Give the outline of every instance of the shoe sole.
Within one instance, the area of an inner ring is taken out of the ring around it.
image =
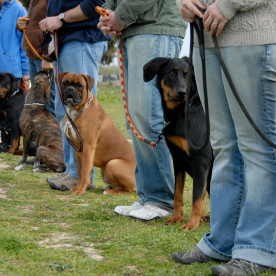
[[[132,216],[128,216],[133,219],[138,220],[145,222],[149,221],[153,221],[157,220],[162,219],[162,218],[158,216],[154,218],[150,219],[146,220],[148,219],[143,219]]]
[[[49,186],[53,189],[55,190],[66,191],[70,191],[70,190],[67,186],[63,185],[59,186],[61,187],[56,186],[53,182],[48,182]],[[87,187],[86,191],[87,190],[95,189],[97,187]]]

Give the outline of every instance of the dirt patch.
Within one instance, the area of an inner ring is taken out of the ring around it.
[[[93,244],[81,246],[76,246],[70,243],[69,242],[78,238],[77,236],[70,235],[66,233],[54,233],[51,238],[47,238],[44,240],[38,242],[38,245],[42,246],[46,248],[51,248],[68,251],[69,250],[81,249],[86,253],[87,253],[89,257],[95,260],[99,261],[103,261],[104,257],[100,255],[99,256],[100,251],[95,249]]]
[[[11,165],[7,165],[2,158],[1,160],[0,158],[0,171],[3,169],[11,167],[9,166]]]
[[[4,199],[8,199],[6,194],[8,191],[8,190],[1,188],[0,189],[0,198]]]

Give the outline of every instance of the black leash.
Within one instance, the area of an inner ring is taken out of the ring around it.
[[[205,52],[204,39],[204,35],[203,22],[200,18],[200,30],[197,25],[196,22],[190,23],[191,37],[190,45],[189,68],[189,72],[192,72],[192,63],[193,45],[194,35],[193,28],[195,28],[198,37],[200,54],[202,62],[203,85],[205,106],[206,122],[207,134],[205,143],[200,147],[195,147],[193,143],[189,139],[189,144],[192,149],[196,150],[200,150],[204,148],[207,144],[209,140],[210,134],[210,127],[209,116],[208,101],[207,92],[206,75]],[[268,143],[271,147],[276,148],[276,144],[266,137],[266,136],[259,128],[253,120],[241,100],[234,85],[232,80],[223,60],[217,41],[215,33],[212,38],[220,63],[228,82],[231,88],[232,92],[244,114],[252,126],[264,141]],[[185,110],[185,132],[187,133],[187,137],[189,137],[187,130],[188,117],[188,105],[186,101]],[[189,99],[191,90],[191,86],[190,84],[187,94],[187,102]],[[191,85],[192,78],[191,74],[189,74],[190,80],[188,80]],[[203,15],[204,11],[197,6],[197,7]]]
[[[55,31],[54,34],[55,52],[57,65],[56,76],[56,80],[60,97],[66,114],[71,124],[75,131],[80,143],[80,147],[78,148],[70,138],[64,133],[64,134],[66,138],[70,144],[74,149],[77,152],[82,152],[83,150],[83,144],[81,136],[76,126],[71,118],[67,112],[66,108],[64,106],[64,102],[60,86],[59,77],[59,70],[58,51],[58,40],[57,31]]]
[[[204,21],[200,20],[200,29],[195,22],[190,24],[190,48],[188,76],[188,88],[186,97],[185,108],[185,131],[189,146],[189,148],[195,151],[199,151],[206,147],[209,142],[210,132],[209,109],[208,102],[207,89],[206,72],[205,55],[205,51],[203,26],[203,22]],[[194,29],[195,29],[198,37],[200,53],[202,64],[202,73],[203,81],[204,99],[205,106],[206,122],[206,132],[207,130],[206,137],[204,143],[200,146],[195,146],[190,138],[188,129],[189,119],[189,106],[190,98],[192,87],[192,70],[193,72],[192,65],[192,61],[194,41]]]

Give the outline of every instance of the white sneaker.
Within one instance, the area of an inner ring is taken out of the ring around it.
[[[138,210],[131,211],[128,216],[132,218],[139,219],[145,221],[156,220],[161,219],[167,217],[169,217],[173,215],[174,214],[164,209],[162,209],[156,206],[146,203],[143,207]]]
[[[137,210],[143,207],[143,205],[142,205],[137,201],[135,202],[130,206],[117,206],[114,210],[115,213],[120,215],[127,216],[128,216],[131,211]]]

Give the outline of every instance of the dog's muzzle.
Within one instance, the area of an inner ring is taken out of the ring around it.
[[[64,102],[66,106],[70,106],[72,107],[76,106],[81,102],[81,98],[77,95],[75,87],[71,86],[70,86],[66,88],[64,95]]]

